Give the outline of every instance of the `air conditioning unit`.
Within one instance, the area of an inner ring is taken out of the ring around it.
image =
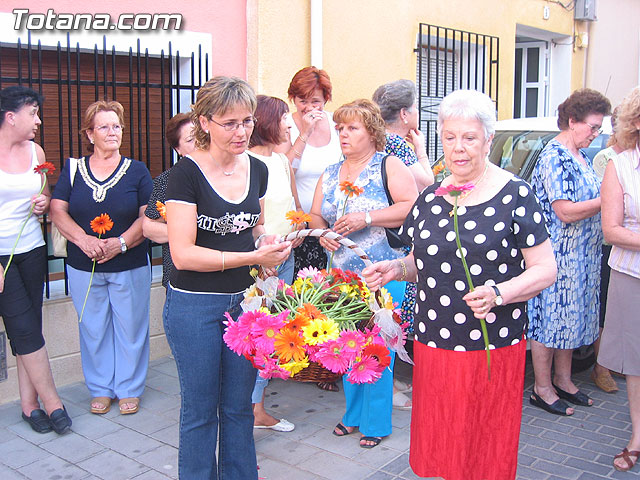
[[[596,0],[575,0],[574,15],[574,19],[578,21],[596,21]]]

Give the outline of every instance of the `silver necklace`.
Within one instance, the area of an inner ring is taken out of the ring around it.
[[[229,172],[228,172],[223,169],[222,168],[222,173],[226,176],[232,176],[235,172],[235,170],[237,166],[237,158],[236,161],[234,163],[233,169]],[[216,163],[214,158],[209,151],[209,155],[213,162]]]

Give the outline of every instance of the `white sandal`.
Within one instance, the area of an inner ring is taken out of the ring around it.
[[[393,394],[392,400],[393,408],[406,411],[412,409],[411,399],[408,396],[401,392],[396,392],[398,393]]]
[[[408,393],[412,391],[412,386],[411,384],[407,384],[399,380],[395,379],[394,380],[394,387],[397,392],[404,393]]]

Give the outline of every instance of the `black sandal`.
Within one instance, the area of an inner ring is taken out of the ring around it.
[[[355,426],[352,431],[347,430],[347,429],[340,421],[335,427],[332,433],[336,436],[340,437],[349,435],[355,431]],[[336,433],[336,430],[340,431],[342,433]]]
[[[360,446],[361,448],[370,449],[375,447],[379,445],[382,439],[381,437],[367,436],[362,436],[360,439]],[[373,444],[364,444],[362,443],[363,441],[368,442],[373,442]]]
[[[45,433],[50,432],[53,428],[51,423],[49,417],[44,410],[40,409],[34,409],[28,417],[23,411],[22,417],[31,427],[35,432],[40,433]]]
[[[561,389],[554,384],[551,384],[556,391],[559,397],[572,403],[576,405],[583,406],[591,406],[594,404],[589,402],[590,398],[585,394],[579,390],[576,393],[572,394]]]
[[[557,400],[551,404],[549,404],[542,399],[535,391],[532,391],[529,401],[531,405],[535,406],[555,415],[570,416],[566,411],[569,406],[567,403],[560,399]]]

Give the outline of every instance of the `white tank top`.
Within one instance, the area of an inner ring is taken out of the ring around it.
[[[310,145],[306,145],[298,164],[297,158],[292,164],[295,170],[295,178],[298,196],[302,208],[304,212],[309,213],[311,208],[316,186],[319,178],[327,167],[339,161],[342,155],[339,138],[337,134],[331,113],[326,112],[329,121],[331,137],[327,145],[320,147],[314,147]],[[299,131],[292,118],[291,114],[287,114],[287,124],[291,126],[290,133],[292,145],[299,135]]]
[[[25,173],[11,174],[0,170],[0,255],[10,255],[21,227],[31,207],[32,196],[38,194],[42,185],[42,175],[33,171],[38,164],[35,144],[32,144],[32,161],[29,169]],[[41,225],[37,216],[32,214],[29,218],[21,235],[15,250],[15,254],[25,253],[45,244],[43,239]]]

